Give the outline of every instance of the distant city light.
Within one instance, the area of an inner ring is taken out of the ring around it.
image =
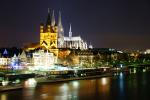
[[[120,64],[121,69],[123,66],[123,64]]]
[[[121,51],[116,51],[119,53],[124,53]]]
[[[9,81],[5,80],[2,81],[2,86],[4,86],[8,85]]]
[[[134,68],[134,72],[132,73],[136,73],[136,68]]]
[[[37,81],[33,78],[31,78],[26,81],[25,82],[25,87],[28,88],[32,88],[36,87],[37,83]]]
[[[74,88],[78,88],[79,86],[79,82],[77,81],[73,81],[73,86]]]
[[[101,79],[102,81],[102,85],[106,85],[107,83],[107,79],[105,77]]]

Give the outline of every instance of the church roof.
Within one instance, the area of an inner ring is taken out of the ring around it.
[[[30,44],[26,44],[24,47],[24,49],[25,51],[29,49],[34,49],[39,47],[40,46],[39,43],[28,43]]]
[[[64,41],[81,41],[82,40],[80,36],[76,36],[72,37],[64,37]]]

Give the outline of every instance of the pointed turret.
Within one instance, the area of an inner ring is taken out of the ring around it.
[[[55,26],[55,21],[54,10],[53,11],[52,16],[52,20],[51,25],[54,26]]]
[[[90,41],[89,49],[93,49],[93,47]]]
[[[71,25],[70,23],[69,35],[69,37],[72,37],[72,34]]]
[[[62,26],[61,17],[61,12],[59,10],[59,15],[58,22],[58,26]]]
[[[8,51],[5,49],[3,53],[3,55],[8,55]]]
[[[58,25],[58,31],[59,35],[63,35],[64,31],[62,24],[61,17],[61,12],[59,12]]]
[[[42,23],[40,23],[40,33],[43,33],[44,31],[44,24]]]
[[[51,21],[50,14],[50,9],[48,7],[48,15],[46,25],[47,27],[47,25],[51,25]]]

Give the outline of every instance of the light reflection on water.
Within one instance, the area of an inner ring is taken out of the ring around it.
[[[7,100],[7,95],[6,94],[2,94],[1,97],[1,99],[0,100]]]
[[[137,74],[139,73],[133,74],[128,75],[130,74],[119,73],[118,75],[111,77],[106,77],[94,79],[82,80],[78,80],[63,82],[54,83],[42,84],[38,85],[35,89],[27,88],[26,88],[22,90],[18,90],[11,92],[4,92],[0,94],[0,99],[3,100],[16,100],[17,97],[17,100],[86,100],[97,100],[102,99],[100,100],[117,99],[122,100],[131,99],[135,100],[136,99],[150,99],[149,93],[150,87],[149,85],[150,83],[149,77],[150,73],[145,73],[147,72],[143,73]]]
[[[121,72],[119,75],[119,81],[118,79],[119,84],[119,88],[120,92],[119,90],[120,96],[120,98],[124,98],[124,74]]]
[[[124,87],[124,81],[123,77],[124,79],[124,74],[121,72],[119,76],[119,85],[120,91],[122,94]]]

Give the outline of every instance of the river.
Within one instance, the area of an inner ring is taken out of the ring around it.
[[[105,77],[93,79],[82,80],[78,80],[62,82],[54,83],[38,84],[36,88],[25,88],[21,90],[19,90],[3,92],[0,93],[0,100],[150,100],[150,72],[141,72],[139,73],[134,73],[130,74],[124,73],[119,73],[115,75],[112,77]]]

